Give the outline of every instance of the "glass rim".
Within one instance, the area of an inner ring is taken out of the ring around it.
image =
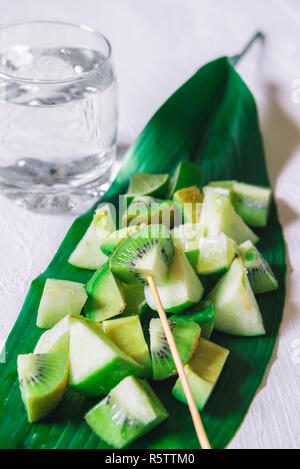
[[[60,25],[63,26],[71,27],[75,29],[81,29],[89,33],[99,39],[103,39],[107,47],[107,54],[104,59],[99,68],[94,69],[69,78],[61,79],[38,79],[21,77],[10,74],[4,71],[0,67],[0,77],[3,77],[15,82],[31,84],[47,84],[51,85],[63,83],[69,83],[74,82],[85,79],[98,73],[111,58],[112,48],[110,43],[106,36],[102,33],[91,27],[84,24],[78,24],[69,22],[50,20],[34,20],[32,21],[19,22],[13,23],[9,23],[0,27],[0,34],[3,30],[7,30],[14,27],[38,24]]]

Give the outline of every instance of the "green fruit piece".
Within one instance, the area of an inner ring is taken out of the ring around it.
[[[201,190],[203,185],[204,177],[204,173],[202,169],[197,165],[193,163],[187,161],[183,161],[179,163],[179,164],[174,175],[171,180],[170,187],[169,198],[178,190],[192,186],[197,186]]]
[[[153,380],[163,380],[177,373],[177,370],[164,332],[159,318],[153,318],[150,322],[150,345],[152,361],[153,375]],[[200,334],[200,326],[194,322],[185,321],[185,320],[178,319],[168,321],[181,359],[183,364],[187,363],[194,352],[198,342]]]
[[[101,248],[102,252],[108,257],[112,255],[120,243],[135,232],[140,230],[146,228],[147,224],[142,224],[140,225],[135,225],[118,230],[114,231],[110,234],[108,236],[104,242],[102,243]]]
[[[240,215],[244,222],[250,225],[259,227],[266,226],[267,222],[271,198],[271,189],[242,183],[234,183],[231,192],[231,200],[236,212]]]
[[[199,221],[202,208],[203,199],[203,195],[197,186],[188,187],[179,190],[175,192],[173,198],[177,203],[181,204],[184,217],[184,222],[189,222],[196,223]]]
[[[210,396],[215,385],[220,375],[229,353],[229,350],[202,338],[200,338],[196,349],[190,361],[184,367],[185,372],[191,388],[191,390],[197,406],[199,410],[202,410]],[[179,377],[173,387],[172,394],[179,400],[187,404],[186,397]]]
[[[230,334],[241,336],[256,336],[265,334],[264,326],[261,314],[252,290],[247,276],[247,272],[240,259],[235,259],[230,268],[222,277],[210,293],[207,298],[213,302],[215,314],[215,329]]]
[[[189,251],[194,250],[199,248],[199,240],[201,235],[200,226],[197,224],[189,223],[185,223],[185,224],[174,227],[171,233],[174,245],[175,248],[180,250],[184,252],[185,251]]]
[[[69,323],[70,337],[70,372],[69,385],[83,394],[90,396],[101,396],[105,395],[125,377],[131,375],[140,375],[144,368],[123,352],[112,342],[108,338],[104,333],[100,324],[90,320],[74,317],[70,317]]]
[[[150,355],[147,343],[146,343],[139,317],[140,316],[131,316],[105,321],[102,324],[104,332],[111,341],[126,354],[132,358],[138,363],[143,366],[144,372],[140,375],[145,378],[151,376],[152,367]]]
[[[170,320],[175,319],[173,320],[179,319],[198,323],[201,329],[201,337],[209,339],[211,334],[213,330],[215,318],[214,310],[212,301],[204,300],[182,311],[178,312],[174,315],[170,316]]]
[[[210,188],[204,191],[204,200],[200,218],[200,222],[202,234],[203,237],[212,236],[217,236],[222,232],[227,236],[232,239],[238,244],[239,244],[249,239],[255,244],[259,239],[255,233],[245,224],[241,218],[235,211],[228,196],[223,195],[216,192]]]
[[[147,284],[147,275],[152,275],[158,285],[166,279],[169,268],[173,258],[174,247],[169,230],[163,225],[149,225],[146,229],[138,231],[133,234],[121,243],[110,259],[110,269],[119,279],[126,283],[133,284]]]
[[[34,350],[34,354],[43,354],[51,352],[61,338],[64,337],[68,344],[69,338],[69,315],[62,319],[50,329],[44,332],[41,336]]]
[[[254,293],[264,293],[278,289],[278,283],[276,278],[269,264],[263,257],[256,247],[250,241],[246,241],[238,247],[238,249],[242,262],[248,273],[248,278],[251,286]]]
[[[221,233],[217,236],[212,236],[199,239],[199,249],[191,252],[186,252],[187,259],[191,258],[191,262],[198,274],[203,275],[209,275],[223,272],[227,270],[231,264],[236,254],[236,243],[231,239],[227,237],[224,233]]]
[[[131,195],[150,195],[163,198],[166,197],[169,186],[169,179],[170,179],[168,174],[159,174],[139,173],[135,173],[130,182],[128,193]]]
[[[67,261],[74,266],[87,269],[95,270],[104,264],[107,260],[107,256],[100,250],[100,246],[111,232],[115,230],[115,224],[111,210],[109,205],[105,205],[96,210],[95,214],[91,223],[83,237],[79,242]]]
[[[175,249],[173,260],[167,280],[161,285],[157,286],[158,291],[161,301],[166,312],[172,312],[179,311],[199,302],[203,293],[203,288],[199,279],[183,253]],[[151,309],[158,311],[149,286],[145,286],[145,297],[147,302]]]
[[[125,212],[122,218],[122,226],[131,226],[143,224],[155,225],[156,224],[162,224],[170,228],[182,222],[182,209],[176,202],[169,200],[152,199],[151,203],[148,201],[149,197],[144,197],[143,200],[140,196],[138,199],[134,199]]]
[[[22,398],[26,408],[29,422],[35,422],[47,416],[59,403],[62,399],[66,389],[68,380],[69,369],[68,348],[67,349],[65,338],[62,338],[51,353],[43,354],[30,354],[18,356],[18,372],[20,387]]]
[[[64,317],[69,314],[76,315],[80,315],[82,309],[87,299],[87,295],[83,284],[65,280],[47,279],[44,288],[38,311],[36,325],[41,328],[49,329],[51,328]]]
[[[217,189],[224,189],[225,191],[223,193],[230,195],[230,190],[231,192],[233,185],[237,182],[234,180],[226,180],[222,181],[212,181],[207,185],[210,187]],[[222,193],[221,191],[220,193]]]
[[[101,401],[86,414],[86,420],[88,424],[92,429],[100,438],[116,448],[123,448],[139,437],[148,432],[168,417],[167,412],[158,398],[146,381],[137,379],[133,377],[127,377],[121,382]]]
[[[113,274],[110,270],[108,262],[98,270],[97,270],[87,284],[86,289],[88,296],[84,309],[84,313],[87,318],[100,322],[104,320],[121,314],[125,308],[125,298],[123,288],[121,283]]]
[[[145,299],[144,288],[143,284],[122,284],[123,288],[125,297],[126,306],[121,316],[127,316],[136,315],[136,314],[142,317],[147,307],[147,304]]]

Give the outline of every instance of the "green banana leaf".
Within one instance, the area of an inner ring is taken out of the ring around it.
[[[224,57],[207,64],[199,70],[160,108],[128,151],[121,169],[110,189],[101,200],[118,204],[118,195],[125,192],[130,178],[136,171],[161,172],[172,172],[180,160],[197,161],[205,170],[206,180],[231,178],[255,184],[269,185],[265,163],[263,146],[255,103],[250,91],[232,66],[229,59]],[[109,448],[89,428],[83,419],[84,413],[96,402],[69,390],[61,404],[50,416],[39,423],[29,425],[19,391],[16,364],[18,354],[32,352],[41,332],[35,325],[37,311],[45,279],[49,277],[84,282],[88,280],[92,272],[75,268],[67,264],[68,257],[84,233],[92,217],[92,210],[77,219],[71,227],[53,260],[45,272],[33,281],[20,315],[6,343],[6,363],[0,365],[0,448]],[[240,338],[214,332],[212,340],[230,349],[230,354],[220,379],[202,415],[203,421],[213,448],[225,448],[244,418],[266,370],[278,333],[284,304],[286,267],[284,241],[274,201],[267,228],[258,230],[261,240],[258,246],[271,264],[279,281],[279,289],[275,292],[260,296],[258,300],[263,314],[267,332],[266,336],[255,338]],[[156,429],[135,442],[130,448],[147,448],[186,449],[199,447],[187,406],[172,398],[171,391],[173,379],[158,383],[151,383],[170,413],[170,417]]]

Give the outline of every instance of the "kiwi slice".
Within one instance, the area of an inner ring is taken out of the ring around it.
[[[94,274],[87,284],[86,289],[88,296],[84,309],[84,313],[87,318],[100,322],[106,319],[113,317],[122,313],[125,308],[125,298],[123,288],[121,283],[113,274],[110,270],[108,262],[98,270]]]
[[[193,186],[197,186],[201,191],[202,187],[204,178],[204,173],[202,169],[197,165],[191,162],[185,161],[179,162],[179,164],[171,180],[170,185],[169,198],[176,192],[181,189]]]
[[[184,367],[187,378],[189,382],[194,399],[199,410],[202,410],[210,396],[220,375],[229,353],[229,350],[216,344],[202,338],[200,338],[196,349],[191,359]],[[173,388],[172,393],[177,399],[187,404],[186,397],[179,377]]]
[[[41,336],[34,350],[34,354],[43,354],[51,352],[61,338],[64,337],[68,343],[69,337],[69,316],[67,316],[62,319],[50,329],[44,332]]]
[[[130,195],[150,195],[163,198],[166,197],[169,186],[169,180],[170,178],[168,174],[156,174],[144,173],[140,172],[135,174],[131,179],[128,191]]]
[[[134,199],[125,212],[122,218],[122,225],[124,226],[146,224],[162,224],[170,228],[182,222],[182,212],[181,207],[174,200],[168,200],[152,199],[150,203],[148,196],[143,198],[139,197],[138,199]]]
[[[145,378],[150,377],[152,370],[151,360],[148,346],[145,340],[139,316],[135,315],[126,317],[109,320],[102,323],[103,330],[107,337],[121,349],[125,353],[132,358],[138,363],[143,366],[144,370],[141,376]]]
[[[112,232],[101,245],[101,249],[104,254],[109,257],[113,254],[117,247],[120,243],[122,241],[135,232],[140,230],[146,228],[146,224],[142,224],[138,225],[135,225],[118,230]]]
[[[174,315],[170,316],[171,320],[181,319],[186,321],[190,321],[198,323],[201,329],[201,337],[209,339],[211,334],[213,330],[215,318],[214,310],[212,302],[208,300],[204,300],[182,311],[178,312]]]
[[[173,242],[171,238],[170,231],[163,225],[151,225],[144,229],[134,233],[121,243],[110,259],[110,269],[117,277],[125,283],[134,284],[147,284],[147,275],[152,275],[158,285],[165,280],[171,263],[173,258],[174,249]]]
[[[152,359],[153,377],[154,380],[162,380],[171,376],[177,373],[176,367],[164,332],[159,318],[153,318],[150,322],[150,346]],[[196,322],[186,321],[180,319],[176,320],[173,319],[168,321],[173,334],[176,345],[183,364],[185,364],[191,357],[197,345],[200,334],[200,327]]]
[[[68,348],[64,336],[58,343],[51,353],[41,354],[18,355],[18,373],[21,395],[27,411],[29,422],[35,422],[47,416],[59,403],[62,399],[67,386],[69,370]]]
[[[93,217],[93,219],[86,232],[70,256],[68,260],[69,263],[77,267],[94,270],[100,267],[107,261],[107,257],[100,249],[100,247],[103,242],[110,233],[115,230],[115,221],[110,206],[106,204],[97,209]]]
[[[249,228],[235,211],[228,196],[218,193],[208,186],[204,191],[204,200],[200,218],[201,231],[202,237],[213,236],[217,236],[222,232],[227,236],[233,239],[238,245],[249,239],[255,244],[259,239],[257,235]]]
[[[238,248],[239,253],[244,266],[247,270],[250,284],[254,293],[264,293],[278,289],[278,283],[276,278],[269,264],[263,257],[256,247],[253,245],[251,241],[247,241],[242,243]]]
[[[117,347],[104,333],[100,324],[91,320],[71,316],[69,322],[69,329],[70,371],[69,384],[71,387],[85,395],[92,396],[101,396],[105,395],[126,376],[133,375],[139,376],[143,371],[143,367]]]
[[[147,382],[143,380],[139,380],[131,376],[126,378],[122,381],[102,400],[87,413],[85,418],[88,424],[92,429],[100,438],[116,448],[123,448],[139,437],[148,432],[168,417],[168,414],[160,401]]]
[[[215,329],[222,332],[239,336],[256,336],[265,334],[263,320],[259,308],[252,290],[247,276],[247,272],[240,259],[238,258],[234,260],[229,269],[221,278],[206,298],[213,302],[215,314]]]
[[[253,185],[241,183],[234,183],[231,192],[231,197],[232,203],[236,211],[246,223],[252,226],[262,227],[266,226],[267,222],[271,198],[271,189],[267,187],[261,187]]]
[[[187,257],[198,274],[203,275],[210,275],[220,273],[228,270],[236,254],[236,244],[232,239],[227,237],[224,233],[220,233],[218,236],[210,236],[199,239],[198,249],[186,252]]]
[[[125,297],[125,301],[126,305],[124,310],[120,316],[125,316],[138,315],[141,317],[143,316],[147,308],[147,304],[145,299],[144,286],[141,284],[127,284],[123,283],[122,285]]]
[[[45,283],[43,292],[39,306],[38,311],[36,325],[41,328],[47,329],[51,328],[64,317],[68,314],[76,315],[80,315],[82,309],[86,301],[87,297],[84,285],[80,283],[64,280],[50,279],[48,278]]]
[[[200,218],[200,214],[202,209],[203,195],[197,186],[191,186],[179,190],[174,193],[173,198],[175,201],[181,205],[184,217],[184,222],[188,222],[197,223]]]
[[[172,312],[179,311],[199,302],[203,293],[203,287],[198,277],[183,252],[176,250],[175,251],[171,267],[167,278],[163,284],[157,286],[158,291],[161,301],[166,312]],[[155,303],[149,286],[145,286],[145,297],[147,302],[151,309],[158,310]]]

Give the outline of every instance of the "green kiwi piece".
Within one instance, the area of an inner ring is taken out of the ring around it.
[[[269,264],[263,257],[256,247],[253,245],[251,241],[247,241],[243,243],[238,247],[239,253],[244,266],[247,269],[248,277],[250,284],[254,293],[264,293],[278,289],[278,283],[272,270]]]
[[[147,275],[152,275],[158,285],[165,280],[171,263],[173,258],[174,249],[173,242],[171,238],[170,231],[163,225],[149,225],[147,228],[136,232],[123,241],[118,247],[110,259],[110,269],[117,277],[125,283],[132,284],[147,284]]]
[[[101,245],[101,249],[104,254],[109,257],[113,254],[117,247],[122,241],[135,232],[140,230],[146,228],[147,224],[141,224],[139,225],[135,225],[123,228],[124,229],[117,230],[108,235],[108,236],[105,240]]]
[[[204,173],[202,169],[197,165],[191,162],[185,161],[179,162],[179,164],[171,180],[170,184],[169,197],[172,197],[176,191],[192,186],[197,186],[201,192],[204,179]]]
[[[125,298],[123,288],[121,283],[109,269],[109,263],[107,262],[98,270],[95,273],[86,285],[86,289],[88,296],[84,309],[84,313],[87,318],[100,322],[120,314],[125,310]]]
[[[181,205],[182,210],[185,224],[187,222],[196,223],[199,221],[202,208],[203,195],[197,186],[191,186],[179,190],[174,193],[173,198],[177,203]]]
[[[152,361],[153,375],[153,380],[163,380],[177,373],[176,367],[164,332],[159,318],[153,318],[150,322],[150,345]],[[197,323],[180,319],[176,320],[173,319],[168,321],[180,356],[183,363],[184,364],[189,361],[197,345],[200,334],[200,327]]]
[[[62,337],[58,342],[51,353],[18,355],[18,375],[22,399],[26,408],[29,422],[35,422],[42,419],[55,409],[62,399],[66,389],[68,380],[69,368],[68,348],[66,338]]]
[[[129,186],[128,193],[131,195],[151,195],[157,197],[165,198],[169,187],[169,180],[170,178],[168,174],[159,174],[141,173],[135,173],[131,180]]]
[[[271,189],[267,187],[261,187],[253,185],[241,183],[234,183],[231,192],[231,201],[236,211],[246,223],[252,226],[262,227],[266,226],[267,222],[271,198]]]
[[[109,205],[105,204],[96,210],[92,221],[84,235],[77,245],[75,249],[69,257],[68,262],[72,265],[81,268],[95,270],[104,264],[107,260],[107,256],[100,250],[100,246],[111,232],[115,230],[115,222],[112,211]]]
[[[52,279],[48,278],[45,283],[38,310],[36,325],[41,328],[47,329],[51,328],[64,317],[68,314],[79,315],[86,301],[87,297],[84,285],[80,283],[64,280]]]
[[[168,417],[168,414],[161,402],[146,381],[137,379],[131,376],[126,378],[122,381],[102,400],[87,413],[85,418],[88,424],[92,429],[100,438],[116,448],[123,448],[139,437],[150,431]]]
[[[107,337],[121,349],[125,353],[132,358],[138,363],[143,366],[144,370],[140,376],[146,378],[150,377],[152,372],[152,365],[148,346],[145,340],[140,320],[138,315],[130,316],[104,321],[102,324],[103,330]]]
[[[201,338],[209,339],[211,334],[213,330],[215,318],[214,310],[212,301],[204,300],[182,311],[180,311],[170,317],[170,320],[175,319],[173,320],[181,319],[186,321],[190,321],[198,323],[201,329]]]
[[[71,316],[69,320],[69,335],[70,370],[69,385],[76,390],[87,396],[104,396],[125,377],[131,375],[139,376],[144,371],[143,367],[117,347],[103,332],[101,324],[90,320]]]
[[[202,338],[200,338],[196,349],[191,359],[184,367],[185,372],[191,388],[191,390],[197,406],[199,410],[203,409],[211,394],[221,373],[229,353],[229,350],[216,344]],[[173,388],[172,393],[177,399],[187,404],[186,397],[179,377]]]

